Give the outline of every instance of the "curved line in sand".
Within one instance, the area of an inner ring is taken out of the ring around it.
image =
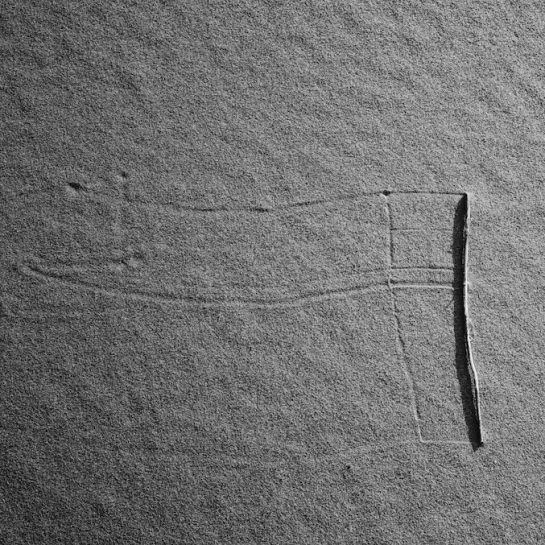
[[[464,193],[441,191],[378,191],[342,194],[329,198],[310,198],[306,200],[273,204],[254,205],[214,206],[183,204],[176,204],[172,202],[153,202],[137,199],[127,199],[109,196],[99,191],[81,190],[82,194],[96,201],[121,204],[126,203],[131,203],[165,211],[169,210],[176,213],[190,212],[199,213],[232,213],[239,212],[262,213],[271,213],[293,209],[332,204],[344,201],[355,201],[369,197],[378,197],[382,195],[401,194],[421,194],[459,195],[463,197]]]
[[[370,291],[375,291],[381,289],[388,289],[388,280],[386,276],[383,281],[371,281],[367,283],[320,291],[308,292],[299,295],[267,299],[261,298],[219,298],[215,299],[201,296],[181,296],[165,292],[157,292],[131,289],[127,290],[112,288],[106,288],[97,283],[71,278],[63,274],[44,270],[38,265],[27,263],[20,263],[18,268],[22,274],[48,282],[56,282],[77,288],[98,292],[109,296],[122,297],[155,302],[186,304],[190,306],[206,307],[231,306],[247,306],[258,308],[288,307],[308,303]],[[434,284],[396,283],[394,288],[452,289],[451,285],[438,283]],[[361,273],[382,273],[387,276],[388,268],[362,270]]]

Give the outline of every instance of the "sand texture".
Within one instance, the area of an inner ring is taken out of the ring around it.
[[[0,544],[163,545],[393,545],[538,544],[545,540],[545,411],[544,406],[545,247],[545,6],[538,2],[187,0],[85,2],[78,0],[3,1],[0,11],[0,120]]]

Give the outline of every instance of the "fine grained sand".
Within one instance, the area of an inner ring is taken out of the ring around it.
[[[106,2],[6,0],[0,9],[2,115],[0,293],[1,372],[0,543],[160,544],[392,544],[539,543],[545,533],[543,363],[544,343],[544,108],[545,8],[538,2],[287,2],[276,1]],[[462,202],[468,192],[471,200],[470,254],[465,265]],[[466,349],[466,324],[480,385],[480,413]]]

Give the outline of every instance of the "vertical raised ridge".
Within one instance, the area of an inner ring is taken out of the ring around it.
[[[468,366],[473,379],[473,391],[476,423],[477,427],[476,431],[477,435],[476,439],[479,447],[484,444],[483,438],[480,401],[480,391],[478,374],[474,363],[469,328],[469,285],[468,278],[469,256],[469,236],[471,216],[470,193],[464,193],[464,203],[465,207],[463,237],[463,299],[463,319],[466,355]]]

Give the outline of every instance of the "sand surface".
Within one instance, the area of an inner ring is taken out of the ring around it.
[[[5,0],[0,11],[1,84],[0,209],[0,542],[8,544],[321,544],[540,544],[545,534],[544,386],[545,220],[545,7],[539,2],[217,1],[94,2]]]

